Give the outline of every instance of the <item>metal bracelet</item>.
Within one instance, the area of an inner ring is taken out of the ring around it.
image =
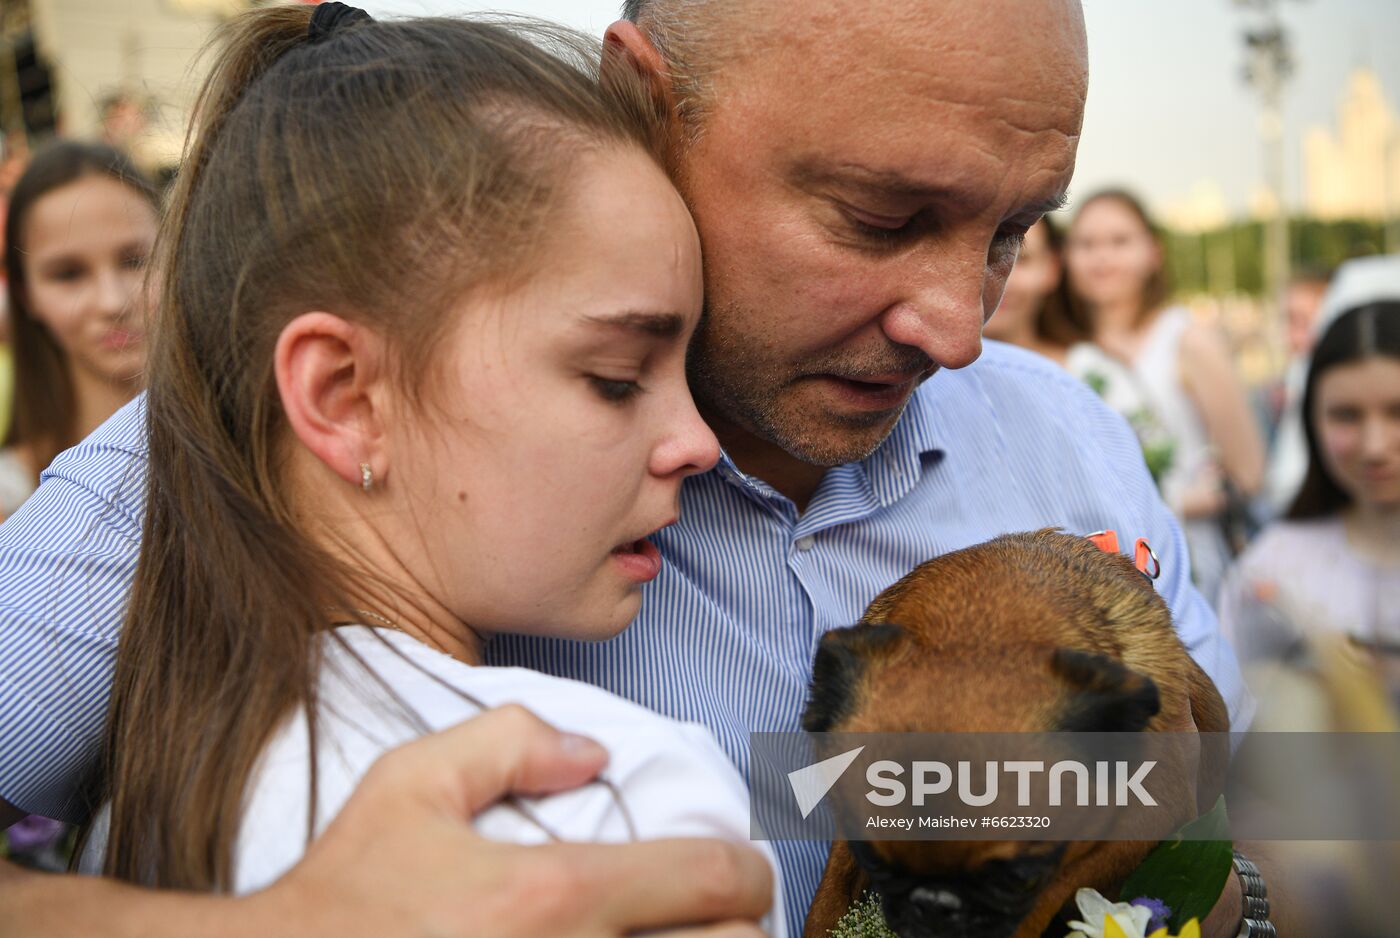
[[[1233,853],[1233,867],[1240,880],[1242,895],[1242,919],[1237,938],[1277,938],[1276,928],[1269,920],[1269,905],[1265,882],[1257,866],[1236,849]]]

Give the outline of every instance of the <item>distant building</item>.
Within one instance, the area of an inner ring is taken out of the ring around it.
[[[228,16],[255,4],[250,0],[2,0],[10,9],[26,8],[26,35],[11,39],[29,43],[47,68],[51,83],[51,109],[58,133],[74,138],[106,138],[131,150],[136,160],[152,170],[176,163],[200,76],[190,68],[216,25]],[[41,138],[54,128],[31,129],[31,136]]]
[[[1400,121],[1386,98],[1376,73],[1364,67],[1353,72],[1340,104],[1335,130],[1319,126],[1309,127],[1304,140],[1304,202],[1307,213],[1323,220],[1352,219],[1384,220],[1400,214]]]
[[[1186,197],[1166,202],[1161,209],[1161,216],[1167,227],[1176,231],[1196,233],[1213,230],[1223,226],[1230,220],[1224,193],[1218,181],[1214,179],[1202,179],[1195,183]]]

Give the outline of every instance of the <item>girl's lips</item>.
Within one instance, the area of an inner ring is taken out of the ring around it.
[[[113,330],[102,337],[99,342],[102,347],[108,349],[124,349],[141,343],[144,339],[144,333]]]
[[[638,541],[615,548],[610,554],[610,558],[620,567],[625,576],[640,584],[651,581],[660,573],[662,562],[659,549],[646,538]]]

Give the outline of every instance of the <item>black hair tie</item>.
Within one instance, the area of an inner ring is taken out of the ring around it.
[[[325,40],[336,32],[348,26],[363,23],[374,22],[373,18],[364,10],[339,2],[324,2],[318,4],[310,20],[308,28],[308,40],[313,43]]]

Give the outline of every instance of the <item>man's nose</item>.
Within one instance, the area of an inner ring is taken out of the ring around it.
[[[917,348],[941,367],[955,369],[971,364],[980,355],[985,313],[980,282],[975,288],[949,284],[937,285],[909,296],[888,308],[881,318],[881,329],[892,342]]]

